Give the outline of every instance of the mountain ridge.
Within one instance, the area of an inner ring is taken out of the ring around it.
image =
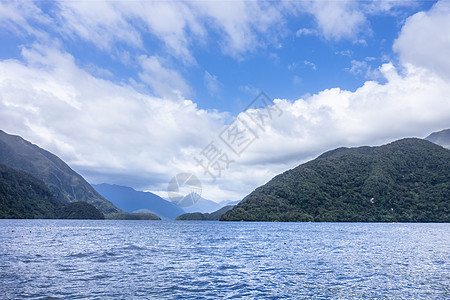
[[[276,176],[266,184],[256,189],[248,195],[236,206],[221,217],[223,221],[316,221],[338,222],[342,221],[367,222],[450,222],[450,151],[426,140],[407,138],[377,147],[338,148],[324,153],[315,159]]]
[[[93,206],[85,202],[73,202],[66,204],[56,199],[45,183],[31,174],[24,171],[12,168],[0,163],[0,218],[5,219],[104,219],[104,215]]]
[[[77,202],[79,201],[86,202],[93,205],[103,213],[107,214],[123,212],[105,199],[92,188],[83,177],[70,168],[65,162],[55,155],[44,149],[16,135],[9,135],[0,129],[0,162],[10,167],[24,171],[31,174],[44,182],[56,199],[64,203]]]
[[[152,213],[163,219],[174,219],[178,216],[184,213],[184,212],[181,208],[151,192],[147,192],[137,191],[130,187],[103,183],[101,184],[92,184],[93,188],[104,197],[121,209],[129,213]]]

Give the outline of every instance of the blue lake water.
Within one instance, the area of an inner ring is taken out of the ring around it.
[[[0,298],[5,299],[29,298],[154,299],[215,299],[219,298],[266,299],[320,299],[327,298],[350,299],[450,299],[450,224],[385,224],[363,223],[274,223],[151,221],[24,220],[0,220]]]

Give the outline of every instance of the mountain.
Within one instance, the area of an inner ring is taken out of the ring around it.
[[[63,219],[92,219],[94,220],[105,219],[104,215],[97,209],[92,205],[86,202],[71,202],[73,203],[66,204],[61,210],[59,217]]]
[[[164,219],[174,219],[185,212],[183,210],[174,204],[152,193],[137,191],[130,187],[108,184],[105,183],[96,185],[94,183],[92,186],[97,192],[123,210],[129,213],[135,212],[140,213],[152,213]]]
[[[55,218],[59,217],[59,213],[64,204],[56,199],[44,183],[40,180],[28,173],[0,164],[0,218],[14,219],[19,218],[23,219],[36,218]]]
[[[31,174],[44,182],[56,199],[66,203],[82,201],[92,204],[104,214],[117,213],[122,211],[98,194],[81,176],[74,171],[65,163],[55,155],[17,136],[10,135],[0,130],[0,162],[8,166],[25,171]]]
[[[230,206],[225,206],[218,210],[214,212],[210,213],[201,213],[197,212],[193,213],[186,213],[181,215],[176,218],[176,220],[199,220],[204,221],[202,220],[209,221],[218,221],[223,214],[227,212],[233,208],[233,205],[228,205]]]
[[[379,147],[339,148],[325,153],[313,160],[277,176],[245,197],[240,203],[220,218],[225,221],[315,221],[338,222],[342,221],[359,222],[450,222],[450,151],[428,141],[419,139],[404,139]]]
[[[446,129],[438,132],[435,132],[431,134],[427,137],[425,139],[429,141],[442,146],[448,149],[450,149],[450,129]]]
[[[202,213],[211,213],[223,207],[222,206],[222,205],[216,202],[202,198],[201,196],[195,193],[192,193],[187,195],[183,198],[188,199],[195,199],[194,203],[191,205],[186,206],[184,205],[181,207],[185,213],[193,213],[197,212]]]
[[[104,215],[93,206],[85,202],[74,202],[66,204],[56,199],[44,182],[30,174],[23,171],[17,170],[0,163],[0,218],[17,219],[17,218],[24,219],[51,219],[55,218],[68,219],[104,219]]]

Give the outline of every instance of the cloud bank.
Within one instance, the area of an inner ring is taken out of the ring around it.
[[[376,145],[407,136],[423,137],[433,131],[449,127],[450,113],[450,70],[446,51],[449,47],[447,28],[450,12],[448,3],[438,2],[427,12],[421,12],[408,18],[394,45],[401,63],[392,62],[381,65],[377,71],[385,82],[367,81],[354,92],[333,87],[299,99],[276,99],[275,103],[283,112],[282,117],[269,119],[255,141],[239,156],[230,156],[233,161],[214,184],[193,159],[213,140],[225,150],[217,137],[233,119],[227,112],[199,109],[189,96],[190,88],[178,71],[172,68],[166,59],[156,55],[142,55],[138,56],[141,80],[154,90],[156,96],[150,96],[135,83],[110,80],[94,75],[78,64],[75,58],[56,41],[49,39],[22,48],[20,59],[0,60],[0,126],[6,132],[19,135],[57,154],[93,183],[110,182],[154,191],[163,194],[171,177],[180,172],[194,172],[204,184],[204,197],[218,201],[240,199],[278,173],[293,167],[330,149],[341,146]],[[64,1],[59,4],[64,25],[59,30],[69,38],[95,39],[88,32],[96,32],[99,37],[91,42],[106,51],[118,43],[126,43],[137,48],[142,47],[142,33],[134,28],[143,27],[161,37],[167,50],[187,64],[196,63],[189,49],[190,38],[206,36],[205,22],[222,32],[230,56],[237,56],[265,43],[256,33],[283,22],[278,19],[282,7],[264,9],[264,3],[238,2],[234,8],[220,9],[204,3],[187,4],[180,2],[168,4],[161,2],[141,5],[160,5],[161,15],[142,15],[138,6],[116,8],[107,19],[99,21],[95,13],[124,3],[96,1],[93,5],[77,5]],[[359,26],[367,26],[363,12],[349,4],[339,2],[339,13],[350,13],[348,21],[342,28],[322,23],[317,2],[309,8],[316,17],[319,31],[332,40],[358,35]],[[9,30],[44,36],[33,24],[54,22],[31,5],[23,14],[36,14],[34,19],[13,14],[1,21]],[[213,93],[219,84],[215,76],[205,72],[205,80]],[[175,25],[156,21],[175,13],[183,15]],[[254,20],[246,5],[263,13],[263,20]],[[11,4],[2,4],[1,16],[6,10],[13,11],[18,7]],[[105,28],[117,28],[117,35],[111,35]],[[196,14],[208,16],[201,23]],[[192,5],[202,6],[193,10]],[[254,42],[248,45],[247,38]]]

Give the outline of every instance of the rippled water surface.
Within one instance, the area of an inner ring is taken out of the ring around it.
[[[0,220],[0,280],[1,298],[82,298],[105,299],[111,298],[184,299],[248,298],[265,299],[299,299],[314,298],[365,299],[369,298],[402,299],[450,299],[450,224],[378,224],[356,223],[247,223],[209,222],[45,220]]]

